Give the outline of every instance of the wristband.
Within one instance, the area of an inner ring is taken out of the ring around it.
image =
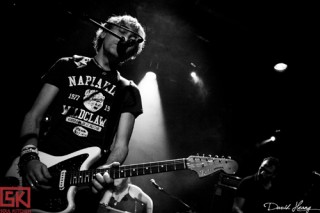
[[[21,175],[25,166],[26,166],[29,161],[34,160],[40,160],[40,159],[37,153],[32,151],[31,152],[27,152],[20,156],[20,158],[18,164],[19,170],[19,174]]]
[[[28,145],[24,146],[21,150],[21,152],[20,156],[22,156],[27,153],[33,152],[37,154],[37,156],[39,152],[36,146],[32,145]]]

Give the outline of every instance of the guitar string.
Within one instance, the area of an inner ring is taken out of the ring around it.
[[[146,168],[151,168],[150,170],[157,168],[159,169],[160,166],[174,166],[178,166],[183,164],[184,169],[185,167],[185,159],[176,159],[178,160],[174,160],[174,162],[170,161],[169,163],[164,163],[162,162],[166,162],[167,161],[162,161],[150,163],[138,164],[126,165],[122,166],[118,169],[113,168],[88,170],[76,171],[67,172],[66,178],[70,178],[70,183],[75,182],[82,182],[87,180],[90,181],[96,173],[102,173],[104,172],[112,169],[111,174],[112,172],[115,176],[115,173],[125,172],[126,173],[131,170],[134,169],[139,170],[137,171],[148,169]],[[89,177],[88,176],[92,178],[86,178],[82,181],[80,180],[84,177]],[[91,173],[91,175],[84,175],[87,173]],[[136,167],[137,168],[132,168],[132,167]],[[162,163],[161,165],[158,164]],[[150,165],[148,166],[145,165]]]
[[[168,161],[170,163],[162,163],[167,161],[163,161],[162,161],[150,163],[138,164],[126,165],[120,166],[120,168],[119,169],[115,168],[100,169],[90,170],[74,171],[69,173],[77,176],[80,175],[82,176],[82,173],[91,172],[91,171],[95,171],[95,173],[102,173],[109,170],[112,170],[112,172],[129,171],[127,170],[138,169],[138,170],[152,168],[158,168],[162,166],[176,166],[179,164],[185,164],[185,159],[178,159],[174,162]],[[202,162],[198,162],[199,164],[204,163]],[[161,163],[160,165],[158,164]],[[132,168],[133,167],[135,168]]]
[[[131,176],[132,174],[132,170],[136,168],[136,175],[139,175],[141,169],[142,170],[148,170],[152,173],[154,168],[157,168],[159,173],[160,171],[160,167],[166,166],[166,169],[168,169],[167,167],[173,166],[172,165],[176,167],[175,170],[180,169],[185,169],[186,158],[182,158],[182,159],[171,160],[165,161],[161,161],[149,163],[140,164],[124,165],[117,169],[114,168],[89,170],[76,171],[72,171],[67,173],[66,178],[68,177],[70,179],[70,183],[72,183],[72,181],[79,182],[84,182],[91,181],[95,175],[95,174],[100,173],[102,173],[106,171],[111,172],[108,170],[112,170],[111,173],[113,173],[113,177],[117,177],[115,175],[119,176],[120,178],[120,173],[125,173],[127,176],[127,172],[130,171]],[[180,167],[183,163],[183,168],[178,167]],[[197,163],[199,163],[204,164],[201,161]],[[86,173],[90,173],[89,175],[87,174],[86,176]],[[84,180],[83,179],[82,181],[83,177],[85,177]],[[218,161],[221,162],[221,160]]]

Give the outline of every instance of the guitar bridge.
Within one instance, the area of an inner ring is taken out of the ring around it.
[[[59,190],[64,190],[65,188],[65,184],[66,170],[62,170],[60,174],[59,181]]]

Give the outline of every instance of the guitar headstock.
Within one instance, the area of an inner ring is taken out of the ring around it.
[[[211,174],[221,170],[228,174],[234,174],[237,172],[238,168],[238,163],[230,158],[230,157],[226,158],[222,157],[223,158],[208,156],[210,157],[200,156],[189,156],[187,159],[187,163],[188,169],[196,171],[200,178]]]

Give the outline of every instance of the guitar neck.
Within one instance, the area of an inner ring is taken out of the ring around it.
[[[90,183],[94,179],[96,174],[100,173],[101,174],[108,172],[111,178],[116,179],[129,177],[147,175],[167,172],[188,169],[187,165],[187,161],[184,157],[180,159],[168,160],[137,164],[125,165],[117,167],[110,168],[104,169],[96,169],[80,171],[71,171],[66,174],[67,181],[71,185],[86,185]]]

